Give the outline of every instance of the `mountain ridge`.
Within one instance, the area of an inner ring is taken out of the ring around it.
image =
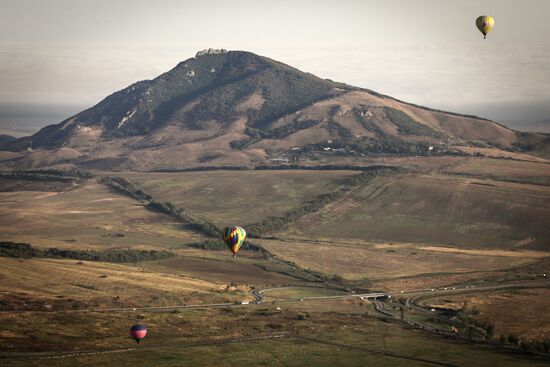
[[[464,146],[528,152],[548,143],[543,135],[517,132],[493,121],[475,116],[443,111],[413,104],[367,89],[323,79],[272,59],[244,51],[209,50],[198,52],[196,56],[178,63],[175,67],[153,79],[139,81],[108,96],[95,105],[57,124],[45,127],[33,135],[5,143],[4,149],[18,154],[18,162],[25,162],[25,156],[41,151],[45,156],[58,154],[60,149],[65,149],[63,162],[84,166],[105,167],[164,169],[209,164],[219,165],[262,164],[282,155],[294,162],[337,151],[350,155],[397,154],[428,154],[465,153]],[[48,164],[60,163],[59,158],[41,160]],[[11,165],[8,158],[3,165]]]

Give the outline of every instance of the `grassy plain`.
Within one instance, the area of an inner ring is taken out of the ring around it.
[[[532,162],[484,158],[465,158],[464,160],[451,164],[444,168],[444,172],[453,174],[477,177],[488,179],[500,180],[517,182],[546,185],[550,185],[550,163]]]
[[[419,169],[430,172],[377,178],[361,184],[320,210],[307,214],[286,228],[281,228],[271,234],[283,238],[350,239],[413,242],[471,248],[514,249],[548,249],[550,232],[547,219],[550,215],[550,169],[548,164],[497,159],[442,159],[431,158],[426,166],[416,165]],[[332,192],[342,184],[343,179],[360,172],[346,171],[222,171],[167,173],[116,173],[129,179],[159,200],[173,202],[193,215],[223,226],[229,223],[252,224],[271,216],[279,216],[318,195]]]
[[[286,237],[311,238],[354,238],[358,239],[409,242],[421,242],[473,248],[512,249],[517,248],[548,249],[549,228],[547,219],[550,215],[550,186],[524,184],[433,174],[417,174],[398,177],[380,177],[354,190],[344,197],[329,204],[319,211],[305,216],[293,223],[285,233]]]
[[[38,313],[0,314],[1,322],[8,327],[3,331],[1,360],[5,366],[77,366],[115,365],[119,366],[144,365],[182,366],[182,363],[203,366],[213,365],[234,366],[246,364],[275,366],[282,365],[298,366],[309,365],[362,365],[374,363],[383,366],[415,366],[438,365],[466,366],[479,365],[518,366],[537,365],[537,359],[511,353],[501,353],[492,348],[467,344],[436,337],[364,316],[365,305],[334,300],[328,313],[324,309],[328,305],[314,302],[300,302],[299,309],[283,306],[281,311],[275,310],[275,306],[254,306],[246,308],[191,310],[175,313],[86,313],[72,314]],[[149,334],[139,346],[128,338],[129,325],[138,322],[148,324]],[[17,357],[14,353],[21,351],[45,352],[50,356],[89,351],[93,354],[53,359],[39,359],[45,355]],[[280,334],[280,338],[260,339]]]
[[[467,277],[483,277],[492,272],[531,263],[547,256],[547,252],[531,251],[468,250],[408,243],[367,243],[360,241],[292,241],[263,240],[258,241],[267,249],[283,258],[294,262],[304,268],[312,269],[327,274],[336,274],[350,280],[368,280],[374,284],[384,284],[386,289],[395,290],[391,282],[395,282],[403,289],[411,289],[428,286],[437,286],[438,278],[445,278],[446,284],[453,283],[449,278],[462,275]]]
[[[139,266],[93,262],[81,262],[74,260],[30,259],[16,259],[0,257],[0,276],[2,283],[0,298],[1,303],[0,310],[56,310],[85,309],[111,307],[138,307],[201,303],[205,302],[239,299],[248,294],[246,289],[234,292],[226,292],[225,282],[210,281],[166,273],[157,273],[146,270]]]
[[[253,252],[241,251],[235,259],[229,251],[209,251],[190,249],[179,251],[177,257],[150,262],[140,264],[144,269],[155,272],[175,274],[229,284],[232,283],[245,284],[258,287],[262,286],[295,284],[313,279],[302,271],[286,264],[272,259],[266,259]]]
[[[319,194],[332,191],[341,184],[345,178],[360,173],[352,171],[317,171],[277,170],[275,171],[218,171],[171,173],[115,173],[136,183],[148,193],[154,196],[157,200],[173,202],[187,211],[192,215],[204,218],[222,227],[232,223],[248,224],[257,222],[267,217],[280,215],[301,203],[312,199]]]
[[[68,189],[56,191],[33,191],[20,191],[0,192],[0,240],[7,241],[27,242],[37,247],[77,248],[81,249],[121,247],[144,248],[172,247],[195,240],[200,237],[169,216],[151,211],[133,199],[114,192],[94,180],[88,180],[84,184],[74,186]],[[45,183],[45,188],[52,188],[49,184]]]

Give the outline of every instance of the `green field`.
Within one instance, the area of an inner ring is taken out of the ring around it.
[[[136,183],[159,201],[170,201],[183,208],[192,215],[206,219],[222,227],[233,223],[248,224],[257,222],[267,217],[280,215],[301,203],[312,199],[318,194],[332,191],[340,185],[345,178],[360,173],[351,171],[317,171],[278,170],[274,171],[218,171],[175,173],[116,173]]]
[[[548,249],[550,204],[550,187],[432,174],[405,175],[397,179],[385,177],[380,177],[351,192],[348,196],[327,206],[323,210],[306,216],[291,225],[285,235],[306,238],[351,238],[369,240],[434,243],[473,248],[489,248],[502,249],[507,248]]]
[[[413,173],[382,177],[359,183],[318,211],[307,213],[285,228],[278,223],[270,234],[283,238],[352,239],[409,242],[463,246],[471,248],[548,249],[549,228],[547,219],[550,215],[550,187],[544,183],[550,175],[548,165],[541,163],[487,159],[455,161],[443,167],[444,174],[434,170],[429,173]],[[170,173],[121,173],[158,200],[173,202],[194,217],[202,218],[221,226],[231,223],[247,224],[256,223],[267,218],[280,216],[322,194],[330,194],[342,186],[344,178],[360,173],[350,171],[225,171]]]

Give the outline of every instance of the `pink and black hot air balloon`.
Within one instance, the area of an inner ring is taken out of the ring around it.
[[[131,327],[130,332],[132,338],[138,343],[146,336],[147,330],[146,326],[141,324],[139,324]]]

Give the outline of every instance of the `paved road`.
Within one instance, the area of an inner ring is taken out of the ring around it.
[[[268,290],[276,289],[276,287],[264,290],[255,290],[251,292],[256,301],[245,301],[245,303],[217,303],[193,305],[186,304],[182,305],[165,306],[145,307],[110,308],[100,308],[62,311],[50,311],[53,312],[129,312],[138,311],[142,312],[146,311],[159,312],[167,312],[180,309],[220,308],[231,307],[247,307],[257,305],[270,305],[273,303],[271,302],[262,301],[263,297],[262,292]],[[312,301],[340,299],[358,297],[368,299],[386,296],[386,293],[378,292],[373,292],[371,293],[351,294],[346,294],[330,296],[326,296],[306,297],[298,299],[278,300],[277,303],[292,303]],[[293,288],[291,287],[283,287],[286,288]]]

